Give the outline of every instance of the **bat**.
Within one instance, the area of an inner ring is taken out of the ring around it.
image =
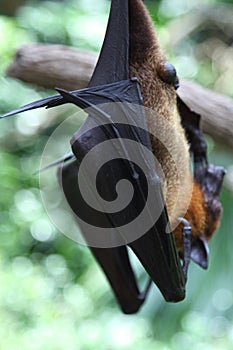
[[[156,284],[166,301],[177,302],[184,299],[188,268],[190,259],[206,269],[208,265],[208,241],[216,230],[219,224],[222,208],[219,197],[224,175],[224,168],[208,164],[206,143],[200,128],[200,116],[189,108],[176,93],[179,83],[175,68],[167,60],[159,45],[149,14],[141,0],[112,0],[108,24],[105,37],[98,61],[87,88],[70,92],[57,88],[59,94],[29,104],[4,115],[5,117],[28,110],[43,107],[50,108],[67,103],[72,103],[87,111],[88,115],[84,123],[71,139],[72,152],[52,164],[58,166],[58,179],[67,201],[80,226],[84,237],[92,253],[104,272],[123,312],[129,314],[137,312],[145,300],[152,282]],[[133,185],[133,195],[129,205],[115,212],[108,207],[118,199],[116,185],[121,182],[123,198],[127,197],[122,183],[123,178]],[[140,261],[149,277],[144,290],[140,291],[128,254],[129,247]],[[87,204],[83,197],[83,192],[95,206]],[[91,175],[95,170],[98,174],[95,184]],[[107,147],[101,151],[98,146],[106,143]],[[193,164],[193,172],[190,166],[191,160]],[[100,163],[103,167],[98,173]],[[94,189],[98,187],[98,196]],[[85,163],[88,155],[89,163]],[[80,179],[82,186],[76,180]]]

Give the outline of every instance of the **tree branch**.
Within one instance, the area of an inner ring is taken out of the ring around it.
[[[12,63],[7,70],[7,76],[19,79],[19,80],[49,89],[53,89],[57,87],[63,88],[69,90],[75,90],[83,88],[87,86],[97,60],[97,54],[93,52],[71,48],[67,46],[59,45],[33,44],[25,45],[18,49]]]
[[[87,86],[97,60],[97,54],[88,51],[80,50],[60,45],[31,44],[22,47],[17,51],[13,62],[7,70],[7,75],[11,77],[16,78],[28,83],[32,83],[45,88],[49,88],[60,87],[69,90],[76,90]],[[203,130],[220,142],[233,148],[233,100],[230,98],[206,89],[195,83],[182,80],[180,89],[178,91],[180,96],[189,107],[202,115],[202,122]]]
[[[178,91],[179,95],[187,104],[190,108],[198,113],[202,116],[201,122],[203,131],[222,143],[227,145],[233,148],[233,100],[230,98],[212,91],[208,89],[202,87],[196,83],[182,80]]]

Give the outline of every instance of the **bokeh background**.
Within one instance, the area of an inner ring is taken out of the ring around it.
[[[48,218],[41,202],[38,179],[33,173],[39,168],[41,154],[50,134],[71,111],[58,108],[52,112],[41,110],[0,121],[0,349],[49,350],[90,350],[95,349],[114,350],[123,349],[194,350],[233,350],[233,217],[232,213],[233,197],[233,151],[207,136],[211,162],[225,166],[228,171],[222,195],[224,213],[221,227],[210,245],[211,257],[209,271],[204,271],[192,264],[189,273],[186,300],[177,304],[166,304],[155,286],[151,289],[148,300],[137,315],[127,316],[121,313],[105,278],[87,248],[77,244],[58,232]],[[23,44],[32,42],[57,43],[98,51],[103,41],[110,2],[106,0],[63,0],[58,1],[20,0],[0,0],[0,114],[52,93],[6,77],[5,71],[18,47]],[[223,94],[233,97],[233,2],[212,0],[160,0],[150,0],[145,1],[155,21],[160,41],[170,60],[176,67],[180,77],[196,81],[205,86]],[[141,271],[136,261],[133,262],[140,276]]]

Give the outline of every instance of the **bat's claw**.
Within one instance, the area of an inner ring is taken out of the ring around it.
[[[181,223],[183,224],[183,228],[182,232],[183,236],[183,264],[182,268],[185,279],[187,282],[187,277],[188,269],[190,261],[191,253],[191,232],[192,230],[188,220],[187,220],[183,218],[178,218]]]

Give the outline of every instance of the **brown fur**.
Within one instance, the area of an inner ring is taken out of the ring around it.
[[[167,207],[170,220],[173,228],[177,225],[177,217],[184,215],[191,195],[192,185],[192,180],[189,161],[190,163],[189,149],[180,120],[176,105],[176,93],[173,86],[163,82],[160,77],[160,72],[166,62],[166,58],[159,46],[156,38],[151,20],[141,0],[131,1],[129,6],[133,6],[133,15],[130,19],[130,74],[137,77],[141,88],[144,104],[148,108],[147,113],[147,119],[149,131],[154,135],[159,136],[159,140],[155,137],[152,138],[152,150],[163,170],[165,179],[164,188]],[[161,141],[165,147],[161,147]]]
[[[190,168],[190,161],[189,148],[177,109],[176,94],[174,87],[161,80],[162,73],[166,62],[166,58],[159,46],[150,17],[146,9],[141,0],[129,0],[130,8],[133,15],[130,19],[130,76],[136,76],[140,84],[144,105],[147,109],[147,119],[149,131],[154,135],[151,139],[153,153],[161,166],[165,180],[162,184],[169,217],[178,249],[182,249],[182,225],[178,225],[178,217],[185,217],[189,222],[192,228],[192,235],[207,235],[207,224],[211,226],[211,235],[218,225],[217,223],[211,224],[208,214],[204,197],[200,186],[196,183],[194,183]]]

